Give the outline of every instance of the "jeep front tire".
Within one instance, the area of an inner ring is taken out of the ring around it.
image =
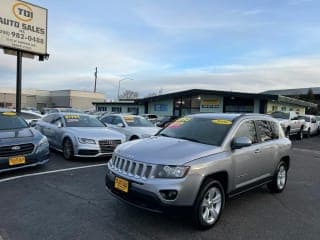
[[[225,194],[224,189],[222,185],[219,181],[213,180],[207,180],[201,188],[193,208],[193,220],[196,227],[200,229],[207,229],[213,227],[219,219],[225,204]]]

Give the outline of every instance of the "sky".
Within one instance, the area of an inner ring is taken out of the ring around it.
[[[85,90],[92,91],[94,84],[94,69],[98,67],[97,91],[105,93],[108,99],[116,99],[119,81],[121,80],[121,91],[128,90],[137,91],[141,97],[160,90],[164,93],[196,88],[203,89],[249,92],[258,92],[275,89],[307,87],[320,87],[320,81],[320,1],[314,0],[162,0],[67,0],[31,0],[30,2],[48,9],[48,46],[49,60],[44,62],[30,59],[23,59],[23,88],[32,88],[49,90],[66,89]],[[14,88],[16,76],[16,58],[0,53],[0,88]]]

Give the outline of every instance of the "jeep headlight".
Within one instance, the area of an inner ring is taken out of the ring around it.
[[[96,144],[96,141],[92,139],[82,138],[78,138],[79,142],[82,144]]]
[[[181,178],[185,177],[188,172],[190,167],[188,166],[178,166],[162,165],[158,165],[155,174],[156,179],[157,178]]]

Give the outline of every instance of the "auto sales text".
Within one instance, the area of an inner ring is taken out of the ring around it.
[[[6,25],[28,31],[40,34],[45,34],[46,29],[38,27],[31,25],[30,25],[16,21],[5,18],[0,17],[0,24],[5,25]]]

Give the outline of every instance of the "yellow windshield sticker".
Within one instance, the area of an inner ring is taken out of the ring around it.
[[[184,117],[179,119],[175,122],[177,122],[184,123],[189,121],[192,119],[188,117]]]
[[[134,122],[134,116],[130,115],[126,115],[128,116],[124,116],[125,121],[128,122]]]
[[[232,121],[223,119],[216,119],[212,120],[212,123],[222,125],[231,125],[232,123]]]
[[[78,115],[65,115],[65,117],[64,115],[65,119],[78,119],[81,117]]]
[[[16,113],[14,112],[3,112],[2,115],[7,116],[16,116]]]

